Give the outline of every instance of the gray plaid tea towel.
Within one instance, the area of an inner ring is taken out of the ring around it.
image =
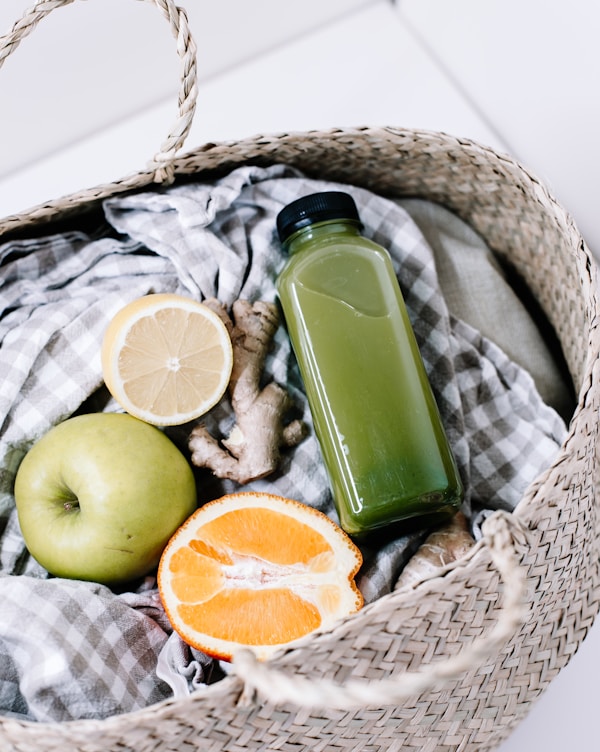
[[[165,697],[183,694],[219,677],[218,667],[182,645],[165,620],[152,577],[126,593],[115,593],[105,587],[50,578],[27,552],[19,530],[12,491],[16,469],[29,446],[52,426],[79,410],[118,410],[103,388],[99,351],[106,324],[125,303],[148,292],[177,292],[200,300],[214,296],[229,305],[239,298],[274,300],[275,279],[285,260],[275,234],[275,216],[283,206],[299,196],[320,190],[341,189],[354,195],[367,235],[390,250],[421,351],[466,488],[465,512],[471,520],[491,509],[514,509],[528,483],[553,459],[566,430],[559,415],[541,399],[531,375],[472,325],[450,313],[442,293],[434,253],[416,223],[401,205],[360,188],[310,180],[284,165],[268,168],[242,167],[214,183],[190,183],[107,200],[104,205],[106,222],[94,235],[77,232],[10,242],[0,248],[0,373],[2,377],[0,443],[0,611],[0,713],[41,720],[100,717],[131,710]],[[313,434],[285,456],[279,472],[248,487],[306,501],[336,519],[318,447]],[[357,583],[368,601],[390,591],[403,565],[424,535],[412,534],[363,549],[365,562]],[[299,416],[312,425],[301,381],[285,332],[281,326],[266,364],[266,376],[288,386]],[[199,503],[237,489],[233,483],[209,477],[199,486]],[[208,414],[209,428],[226,434],[233,418],[226,399]]]

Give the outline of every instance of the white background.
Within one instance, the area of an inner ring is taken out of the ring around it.
[[[179,0],[187,7],[191,30],[198,44],[198,63],[201,80],[196,117],[185,149],[207,142],[270,133],[340,126],[387,125],[432,129],[472,138],[513,155],[539,175],[573,216],[595,255],[600,256],[600,207],[597,174],[600,164],[600,99],[599,6],[589,0],[485,0],[326,0],[203,0]],[[54,10],[21,45],[0,70],[0,216],[18,212],[48,199],[113,180],[143,168],[157,150],[175,118],[180,64],[168,24],[152,4],[122,0],[90,0]],[[570,664],[562,671],[525,720],[500,748],[500,752],[597,752],[597,669],[600,659],[600,626],[596,624]],[[0,34],[8,30],[34,0],[0,0]]]

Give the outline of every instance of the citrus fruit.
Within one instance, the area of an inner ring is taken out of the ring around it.
[[[202,303],[180,295],[164,293],[146,295],[127,304],[112,319],[105,333],[101,352],[103,375],[107,387],[115,399],[126,412],[149,423],[162,426],[182,424],[201,416],[221,399],[229,383],[233,361],[231,340],[225,325],[218,315]]]
[[[165,610],[173,627],[186,643],[214,657],[230,661],[236,650],[242,647],[252,649],[259,659],[266,659],[276,650],[317,629],[328,629],[339,619],[362,608],[363,599],[353,579],[363,561],[360,551],[345,533],[324,514],[302,503],[266,493],[243,492],[224,496],[201,507],[173,535],[162,554],[158,571],[158,587]]]

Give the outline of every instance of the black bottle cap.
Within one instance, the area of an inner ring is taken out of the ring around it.
[[[347,193],[336,191],[329,191],[311,194],[297,199],[284,207],[277,216],[277,229],[280,241],[283,242],[295,232],[305,226],[319,222],[338,219],[346,219],[354,221],[360,224],[360,220],[357,208],[353,198]]]

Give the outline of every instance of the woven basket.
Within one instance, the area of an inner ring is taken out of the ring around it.
[[[571,218],[536,178],[513,160],[479,144],[439,133],[391,128],[356,128],[267,136],[206,146],[175,156],[189,128],[195,100],[195,54],[183,10],[164,0],[152,0],[168,18],[177,40],[183,69],[179,119],[149,170],[117,182],[63,198],[0,221],[0,240],[81,225],[100,210],[100,199],[163,181],[214,178],[244,164],[290,163],[311,177],[360,185],[390,197],[419,197],[443,204],[471,225],[529,289],[556,333],[578,397],[567,437],[551,467],[530,485],[513,515],[497,513],[488,521],[483,539],[462,559],[414,589],[390,593],[340,623],[333,631],[312,634],[293,647],[261,665],[242,653],[225,679],[183,700],[169,700],[141,711],[98,721],[38,724],[0,718],[0,749],[7,752],[155,752],[263,750],[413,750],[421,752],[485,752],[498,747],[575,652],[588,631],[599,608],[599,554],[596,505],[599,387],[599,313],[594,262]],[[43,0],[0,43],[0,63],[44,14],[73,0]]]

